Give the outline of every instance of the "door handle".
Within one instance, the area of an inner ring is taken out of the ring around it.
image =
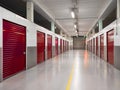
[[[24,56],[26,53],[27,52],[23,52]]]

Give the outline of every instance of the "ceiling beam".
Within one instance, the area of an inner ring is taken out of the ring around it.
[[[98,19],[98,17],[81,17],[79,18],[75,18],[78,19]],[[57,20],[75,20],[72,18],[54,18]]]
[[[114,0],[108,0],[105,4],[103,8],[98,17],[98,19],[96,19],[91,27],[86,35],[86,36],[90,33],[88,32],[92,32],[91,31],[98,21],[102,16],[110,5],[114,2],[116,1]]]
[[[64,27],[58,22],[60,21],[56,21],[55,18],[55,17],[48,9],[41,1],[42,0],[37,1],[39,0],[23,0],[26,1],[31,1],[36,5],[34,5],[37,12],[46,18],[47,20],[52,21],[64,32],[69,36],[69,35],[65,29],[66,28],[62,28]]]

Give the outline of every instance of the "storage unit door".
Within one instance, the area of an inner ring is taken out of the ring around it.
[[[60,53],[62,53],[62,39],[60,39]]]
[[[68,42],[66,40],[66,52],[68,49]]]
[[[63,53],[64,51],[64,39],[63,41]]]
[[[43,62],[45,59],[45,34],[41,32],[37,31],[37,63]]]
[[[65,42],[65,52],[66,50],[66,40]]]
[[[98,57],[98,37],[96,37],[96,54]]]
[[[52,36],[51,35],[47,35],[47,59],[53,58],[52,57]]]
[[[89,52],[89,40],[87,43],[87,49]]]
[[[91,39],[90,41],[90,53],[91,51]]]
[[[95,53],[95,37],[93,40],[93,53]]]
[[[58,54],[58,38],[55,38],[55,50],[56,48],[55,53],[57,56]]]
[[[3,20],[3,79],[4,79],[11,76],[12,75],[13,75],[25,69],[26,69],[26,54],[25,56],[26,48],[26,28],[23,26],[10,22],[6,20]]]
[[[91,48],[90,44],[91,46],[90,42],[91,43],[89,40],[89,51],[91,51],[90,48],[91,50],[90,46]]]
[[[92,39],[91,41],[91,53],[92,51]]]
[[[67,52],[69,49],[69,43],[67,41]]]
[[[114,63],[114,30],[110,30],[112,31],[107,32],[107,61],[111,64],[113,65]]]
[[[104,34],[100,35],[100,56],[103,60],[104,58]]]

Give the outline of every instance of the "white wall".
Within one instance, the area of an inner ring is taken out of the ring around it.
[[[0,78],[2,81],[2,70],[3,72],[2,67],[3,69],[2,64],[3,66],[2,61],[3,63],[2,59],[3,61],[2,56],[2,51],[1,49],[3,48],[2,44],[3,46],[3,34],[2,36],[3,30],[2,25],[3,19],[8,20],[8,21],[16,23],[26,27],[26,42],[27,40],[26,45],[26,51],[27,49],[26,54],[26,68],[29,68],[36,65],[37,63],[37,57],[36,59],[37,51],[36,53],[37,49],[36,51],[37,43],[37,31],[41,31],[41,32],[45,33],[46,37],[47,35],[47,34],[52,35],[53,38],[52,43],[54,47],[55,45],[55,37],[58,37],[60,39],[60,38],[67,41],[71,41],[67,39],[52,32],[38,25],[33,23],[30,21],[25,19],[20,16],[13,13],[1,7],[0,6],[0,70],[1,68],[0,73]],[[32,51],[34,52],[34,56],[33,54],[34,57],[30,56],[32,55],[31,52]],[[47,46],[47,37],[46,38],[46,42],[45,46]],[[32,47],[34,49],[29,49]],[[60,44],[60,40],[59,41],[59,46]]]
[[[120,19],[115,20],[113,23],[112,23],[106,27],[98,33],[93,36],[89,38],[87,38],[87,42],[88,41],[96,37],[99,37],[98,40],[98,46],[100,47],[100,35],[103,34],[104,34],[104,46],[106,47],[104,53],[105,51],[105,60],[107,60],[107,32],[113,29],[114,31],[114,66],[120,70]],[[100,48],[99,49],[99,56],[100,54]]]

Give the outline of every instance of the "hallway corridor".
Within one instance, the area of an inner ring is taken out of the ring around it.
[[[83,50],[71,50],[46,61],[46,62],[40,64],[28,70],[22,72],[18,74],[7,79],[0,83],[0,90],[120,90],[120,71],[116,69],[115,68],[99,58],[100,57],[97,57],[93,54],[87,51]]]

